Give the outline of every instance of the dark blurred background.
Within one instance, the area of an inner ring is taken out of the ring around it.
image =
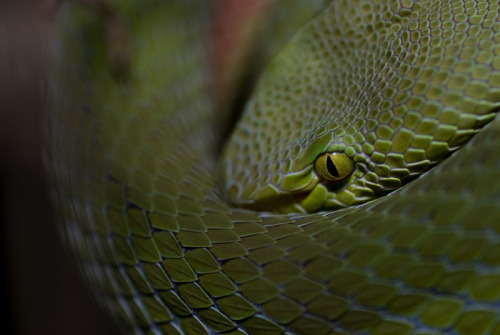
[[[117,330],[90,297],[69,254],[62,246],[56,220],[51,209],[42,162],[42,102],[40,98],[40,81],[43,74],[42,48],[45,39],[50,37],[51,26],[57,12],[58,0],[1,0],[0,5],[0,197],[1,256],[3,271],[0,280],[0,302],[3,306],[1,315],[2,334],[117,334]]]

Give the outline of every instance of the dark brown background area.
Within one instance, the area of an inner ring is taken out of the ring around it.
[[[71,257],[62,245],[56,220],[51,209],[42,162],[42,102],[40,98],[40,81],[43,74],[42,49],[44,38],[50,35],[51,24],[56,14],[57,0],[6,1],[2,0],[0,4],[0,227],[1,239],[0,256],[3,269],[0,279],[0,304],[6,305],[7,313],[1,312],[2,334],[117,334],[117,329],[100,310],[96,303],[89,296],[88,291],[79,276]]]

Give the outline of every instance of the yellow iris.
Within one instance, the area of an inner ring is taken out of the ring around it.
[[[350,176],[354,170],[355,166],[354,162],[350,157],[343,153],[334,152],[332,153],[324,153],[318,156],[315,162],[315,168],[318,174],[323,178],[329,181],[341,181]]]

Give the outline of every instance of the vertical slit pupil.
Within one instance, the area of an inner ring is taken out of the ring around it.
[[[327,169],[330,174],[335,177],[339,178],[340,176],[338,171],[335,165],[330,156],[328,156],[327,159]]]

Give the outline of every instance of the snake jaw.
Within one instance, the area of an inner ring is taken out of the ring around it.
[[[284,175],[281,179],[278,185],[279,189],[283,192],[297,193],[301,193],[305,190],[310,190],[315,186],[311,184],[318,182],[317,181],[317,177],[313,170],[312,165],[309,165],[304,169],[298,172],[290,173]]]
[[[317,183],[312,191],[308,194],[306,198],[301,201],[300,204],[307,212],[314,212],[322,208],[326,204],[328,192],[327,188],[323,184]]]
[[[326,209],[338,209],[360,204],[375,198],[375,194],[371,189],[364,187],[364,182],[360,184],[359,180],[363,178],[363,174],[353,165],[353,171],[339,181],[332,181],[324,178],[311,166],[299,172],[288,174],[282,177],[279,185],[275,185],[269,184],[257,190],[253,196],[252,201],[244,206],[248,208],[275,211],[285,213],[310,213]]]
[[[283,213],[307,213],[312,211],[318,206],[310,206],[311,200],[306,201],[306,206],[303,205],[304,199],[310,199],[311,193],[315,192],[312,198],[317,198],[317,190],[320,185],[320,180],[311,167],[305,169],[297,173],[289,174],[283,177],[278,185],[269,184],[258,189],[253,195],[251,201],[247,203],[245,207],[253,209],[257,209],[275,211]]]

